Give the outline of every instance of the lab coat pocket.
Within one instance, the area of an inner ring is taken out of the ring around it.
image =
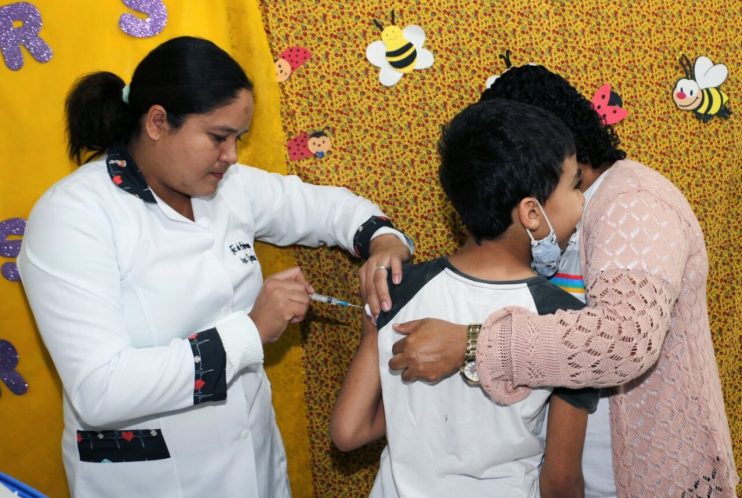
[[[161,431],[157,429],[133,429],[122,431],[118,430],[100,431],[77,431],[77,443],[79,459],[74,486],[74,497],[98,496],[180,496],[174,464],[170,456],[169,450]]]
[[[125,462],[79,462],[74,484],[73,494],[76,498],[121,497],[152,496],[173,498],[182,496],[175,469],[175,464],[172,458],[158,460]]]

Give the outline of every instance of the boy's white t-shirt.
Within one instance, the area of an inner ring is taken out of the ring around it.
[[[392,324],[425,317],[437,318],[460,323],[481,323],[492,310],[507,306],[520,306],[543,315],[559,309],[579,309],[582,304],[540,276],[513,282],[484,281],[459,273],[445,257],[406,268],[403,283],[392,288],[394,308],[377,319],[380,372],[385,413],[388,445],[383,452],[379,471],[370,496],[376,498],[403,497],[407,498],[500,497],[534,498],[539,496],[538,477],[544,446],[542,431],[547,402],[552,390],[548,388],[534,389],[526,399],[512,405],[500,405],[491,400],[480,387],[467,385],[458,373],[433,384],[422,381],[407,383],[400,378],[400,373],[389,369],[388,362],[392,355],[392,345],[403,337],[392,329]]]
[[[616,498],[616,491],[613,470],[610,433],[609,402],[609,397],[601,397],[596,412],[589,416],[585,444],[583,452],[583,471],[585,483],[585,498]],[[582,301],[586,303],[585,286],[581,270],[579,247],[580,241],[581,223],[571,238],[565,251],[560,260],[558,272],[550,281]],[[599,187],[606,175],[601,175],[584,193],[586,207],[594,193]]]

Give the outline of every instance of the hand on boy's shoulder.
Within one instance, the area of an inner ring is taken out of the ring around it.
[[[390,369],[397,371],[402,371],[402,379],[406,381],[424,380],[431,382],[436,382],[457,372],[463,363],[466,349],[466,325],[460,325],[437,319],[426,318],[392,325],[395,331],[406,336],[394,344],[392,350],[393,355],[389,362]]]
[[[388,311],[392,306],[389,289],[389,280],[394,284],[398,284],[402,281],[403,271],[402,266],[411,256],[409,248],[405,245],[394,235],[385,234],[374,238],[371,242],[371,255],[359,271],[360,289],[363,300],[368,306],[372,316],[376,316],[382,311]]]

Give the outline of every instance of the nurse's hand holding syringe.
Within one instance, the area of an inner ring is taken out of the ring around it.
[[[304,319],[311,301],[309,297],[314,291],[299,267],[295,266],[272,275],[266,278],[252,308],[248,314],[257,329],[263,344],[274,342],[281,336],[290,323],[299,323]]]

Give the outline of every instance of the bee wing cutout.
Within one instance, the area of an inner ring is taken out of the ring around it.
[[[386,50],[384,44],[381,40],[377,40],[369,45],[366,50],[366,57],[369,62],[375,66],[381,68],[390,67],[387,61],[385,56]]]
[[[728,70],[726,66],[722,64],[714,64],[708,57],[702,56],[696,59],[694,67],[695,79],[701,89],[718,87],[725,81],[728,75]]]
[[[385,86],[390,87],[394,85],[402,79],[403,73],[399,72],[395,70],[388,64],[381,68],[379,73],[379,77],[380,83]]]
[[[423,45],[425,41],[426,37],[424,30],[420,26],[414,25],[410,25],[404,28],[403,33],[404,37],[409,41],[419,50]]]
[[[417,51],[417,58],[415,66],[415,69],[425,69],[430,67],[433,65],[434,59],[432,52],[428,50],[420,47]]]

